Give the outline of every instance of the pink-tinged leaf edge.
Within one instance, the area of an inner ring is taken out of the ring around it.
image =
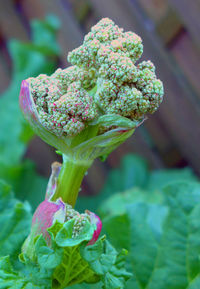
[[[48,200],[44,200],[37,208],[33,216],[32,223],[32,228],[34,228],[35,234],[38,235],[42,233],[45,238],[48,239],[49,235],[47,231],[47,229],[51,227],[55,222],[55,221],[59,221],[60,223],[64,223],[66,214],[66,206],[64,202],[63,202],[61,198],[59,198],[56,202],[52,202]]]
[[[92,245],[97,241],[102,229],[102,223],[100,217],[93,213],[87,210],[85,211],[90,217],[91,224],[95,224],[96,226],[96,230],[94,231],[92,239],[88,242],[87,246]]]

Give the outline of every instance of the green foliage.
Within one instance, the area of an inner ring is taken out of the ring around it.
[[[151,171],[148,167],[147,162],[142,158],[136,155],[132,154],[127,154],[122,160],[119,168],[110,170],[106,181],[101,192],[97,196],[91,197],[79,197],[77,205],[78,210],[83,211],[86,207],[90,210],[93,211],[97,210],[102,201],[106,199],[110,196],[115,194],[118,192],[124,192],[130,189],[134,188],[134,189],[138,188],[138,194],[141,198],[141,190],[148,190],[151,194],[149,192],[149,197],[151,198],[152,193],[159,192],[163,187],[172,182],[183,180],[197,180],[196,176],[195,176],[190,168],[178,169],[167,169],[157,170]],[[126,198],[127,193],[123,196]]]
[[[0,260],[0,288],[8,288],[5,286],[13,286],[14,284],[18,284],[19,288],[25,288],[22,286],[39,286],[35,288],[64,288],[73,283],[90,282],[88,283],[98,282],[101,277],[103,284],[104,284],[102,288],[112,289],[123,288],[125,279],[129,278],[130,274],[125,271],[124,266],[124,251],[119,255],[110,244],[102,238],[94,245],[87,247],[85,241],[91,239],[91,232],[89,231],[83,235],[82,240],[71,239],[70,246],[64,246],[66,245],[62,238],[60,243],[59,230],[55,238],[51,233],[51,247],[47,246],[46,242],[42,236],[36,238],[33,250],[34,252],[34,261],[29,259],[23,254],[20,257],[24,264],[24,269],[17,273],[11,266],[9,257],[2,257]],[[59,226],[55,226],[50,231],[55,233],[55,232]],[[69,223],[67,230],[70,235],[71,227]]]
[[[134,276],[127,282],[126,289],[166,289],[178,289],[199,288],[200,258],[200,247],[199,236],[200,232],[199,223],[200,204],[199,206],[200,185],[197,181],[197,177],[192,172],[190,168],[178,169],[167,169],[150,171],[146,162],[138,156],[128,155],[123,158],[119,169],[111,170],[102,191],[97,197],[91,198],[79,198],[78,207],[81,209],[88,204],[91,210],[97,209],[102,219],[104,232],[115,247],[119,250],[123,248],[128,249],[127,267]]]
[[[16,165],[10,166],[3,164],[1,164],[0,169],[0,174],[1,178],[9,184],[15,189],[15,193],[16,197],[22,200],[26,200],[30,202],[32,206],[33,209],[35,209],[39,203],[43,201],[44,197],[44,194],[46,190],[47,180],[43,177],[37,174],[36,171],[34,163],[28,160],[26,160]]]
[[[99,211],[104,213],[103,226],[106,233],[112,242],[118,249],[125,248],[129,251],[128,258],[128,265],[132,267],[133,277],[127,284],[127,288],[136,289],[140,288],[153,289],[171,289],[198,288],[200,268],[200,227],[199,223],[200,211],[200,183],[193,181],[177,181],[167,185],[162,191],[156,193],[160,195],[159,199],[156,195],[149,197],[151,191],[145,190],[140,192],[142,196],[139,195],[138,189],[129,190],[125,194],[121,193],[113,196],[102,204]]]
[[[17,262],[19,251],[20,253],[21,246],[27,236],[29,232],[29,228],[31,223],[31,216],[30,207],[27,202],[24,203],[20,202],[13,197],[13,193],[11,192],[11,188],[4,182],[0,180],[0,228],[1,226],[0,235],[0,256],[10,255],[11,260],[14,265],[17,266]]]
[[[90,283],[95,283],[101,280],[102,288],[109,289],[113,289],[124,288],[124,283],[130,276],[124,268],[126,251],[124,249],[119,254],[104,237],[100,238],[94,245],[87,246],[87,244],[92,238],[96,226],[91,224],[87,221],[81,231],[76,237],[72,236],[75,219],[71,219],[63,224],[56,222],[52,227],[48,229],[49,239],[45,240],[41,235],[35,237],[30,256],[24,252],[20,255],[20,262],[17,258],[22,244],[29,231],[31,218],[30,209],[27,203],[22,203],[14,199],[10,189],[5,183],[0,182],[0,208],[1,212],[0,219],[1,230],[0,237],[0,273],[0,288],[46,288],[64,288],[74,284],[85,282]]]
[[[34,165],[29,162],[21,161],[27,145],[33,136],[32,130],[24,119],[19,108],[18,102],[20,85],[22,80],[28,77],[42,72],[51,73],[55,67],[59,50],[59,48],[56,42],[56,33],[59,26],[58,19],[52,16],[48,16],[45,21],[34,20],[31,24],[32,30],[32,41],[29,43],[22,43],[16,40],[11,40],[8,44],[9,49],[12,60],[12,73],[10,87],[0,96],[0,113],[1,117],[0,128],[0,178],[4,179],[11,184],[18,197],[23,200],[27,199],[32,203],[34,208],[36,207],[43,197],[47,179],[37,176]]]

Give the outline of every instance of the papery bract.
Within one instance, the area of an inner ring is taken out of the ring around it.
[[[33,228],[37,228],[35,232],[35,234],[40,234],[42,233],[44,237],[48,237],[48,234],[47,229],[52,226],[55,222],[56,220],[60,222],[60,223],[64,223],[65,219],[66,212],[66,208],[65,203],[63,203],[61,199],[59,199],[55,202],[53,202],[46,200],[41,203],[36,210],[33,216],[32,222],[32,226]]]
[[[93,245],[97,240],[101,232],[102,227],[102,223],[100,217],[95,214],[87,210],[86,209],[86,213],[90,216],[91,224],[95,224],[96,226],[96,230],[95,230],[92,238],[88,243],[87,245]]]

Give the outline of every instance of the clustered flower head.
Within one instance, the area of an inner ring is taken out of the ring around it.
[[[82,45],[68,54],[68,61],[73,65],[65,69],[59,69],[50,76],[44,75],[40,75],[35,78],[29,78],[29,82],[31,90],[41,123],[48,130],[58,136],[75,136],[87,127],[90,122],[102,115],[111,114],[119,115],[134,120],[142,120],[145,114],[154,113],[162,101],[164,91],[162,82],[156,78],[155,67],[151,61],[143,61],[137,65],[137,63],[143,52],[143,47],[141,38],[136,34],[132,32],[125,32],[120,28],[110,19],[104,18],[91,28],[91,30],[85,37]]]
[[[56,202],[46,199],[41,203],[39,205],[34,213],[32,221],[31,232],[28,237],[25,241],[23,247],[23,252],[27,252],[28,254],[32,254],[31,250],[34,240],[38,235],[42,234],[46,241],[50,246],[51,240],[50,236],[47,230],[54,224],[58,221],[62,225],[70,221],[73,221],[72,229],[71,233],[70,238],[75,239],[81,235],[84,228],[87,222],[90,226],[94,226],[93,234],[87,245],[92,245],[97,241],[102,229],[102,223],[100,219],[97,215],[87,210],[86,209],[85,213],[80,213],[74,209],[73,209],[71,205],[64,203],[60,197]]]

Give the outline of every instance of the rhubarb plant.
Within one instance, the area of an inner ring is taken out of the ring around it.
[[[126,270],[125,262],[128,251],[123,248],[116,250],[107,239],[105,235],[100,235],[102,227],[102,222],[99,216],[88,210],[86,205],[84,213],[79,213],[75,207],[83,177],[96,158],[104,159],[116,148],[134,133],[135,129],[151,114],[157,110],[163,98],[163,86],[161,81],[157,79],[153,63],[149,60],[138,63],[143,51],[142,40],[138,35],[130,31],[126,32],[111,20],[106,18],[98,22],[85,37],[82,45],[68,53],[68,61],[73,65],[64,69],[58,69],[51,75],[41,74],[36,77],[30,77],[22,81],[20,96],[20,106],[25,118],[29,123],[34,131],[38,135],[47,143],[54,147],[63,158],[63,164],[52,163],[52,173],[48,183],[44,200],[37,208],[33,216],[29,233],[22,246],[17,265],[12,260],[10,256],[2,257],[0,263],[0,288],[62,288],[85,283],[99,284],[103,289],[114,289],[125,288],[125,284],[132,274]]]

